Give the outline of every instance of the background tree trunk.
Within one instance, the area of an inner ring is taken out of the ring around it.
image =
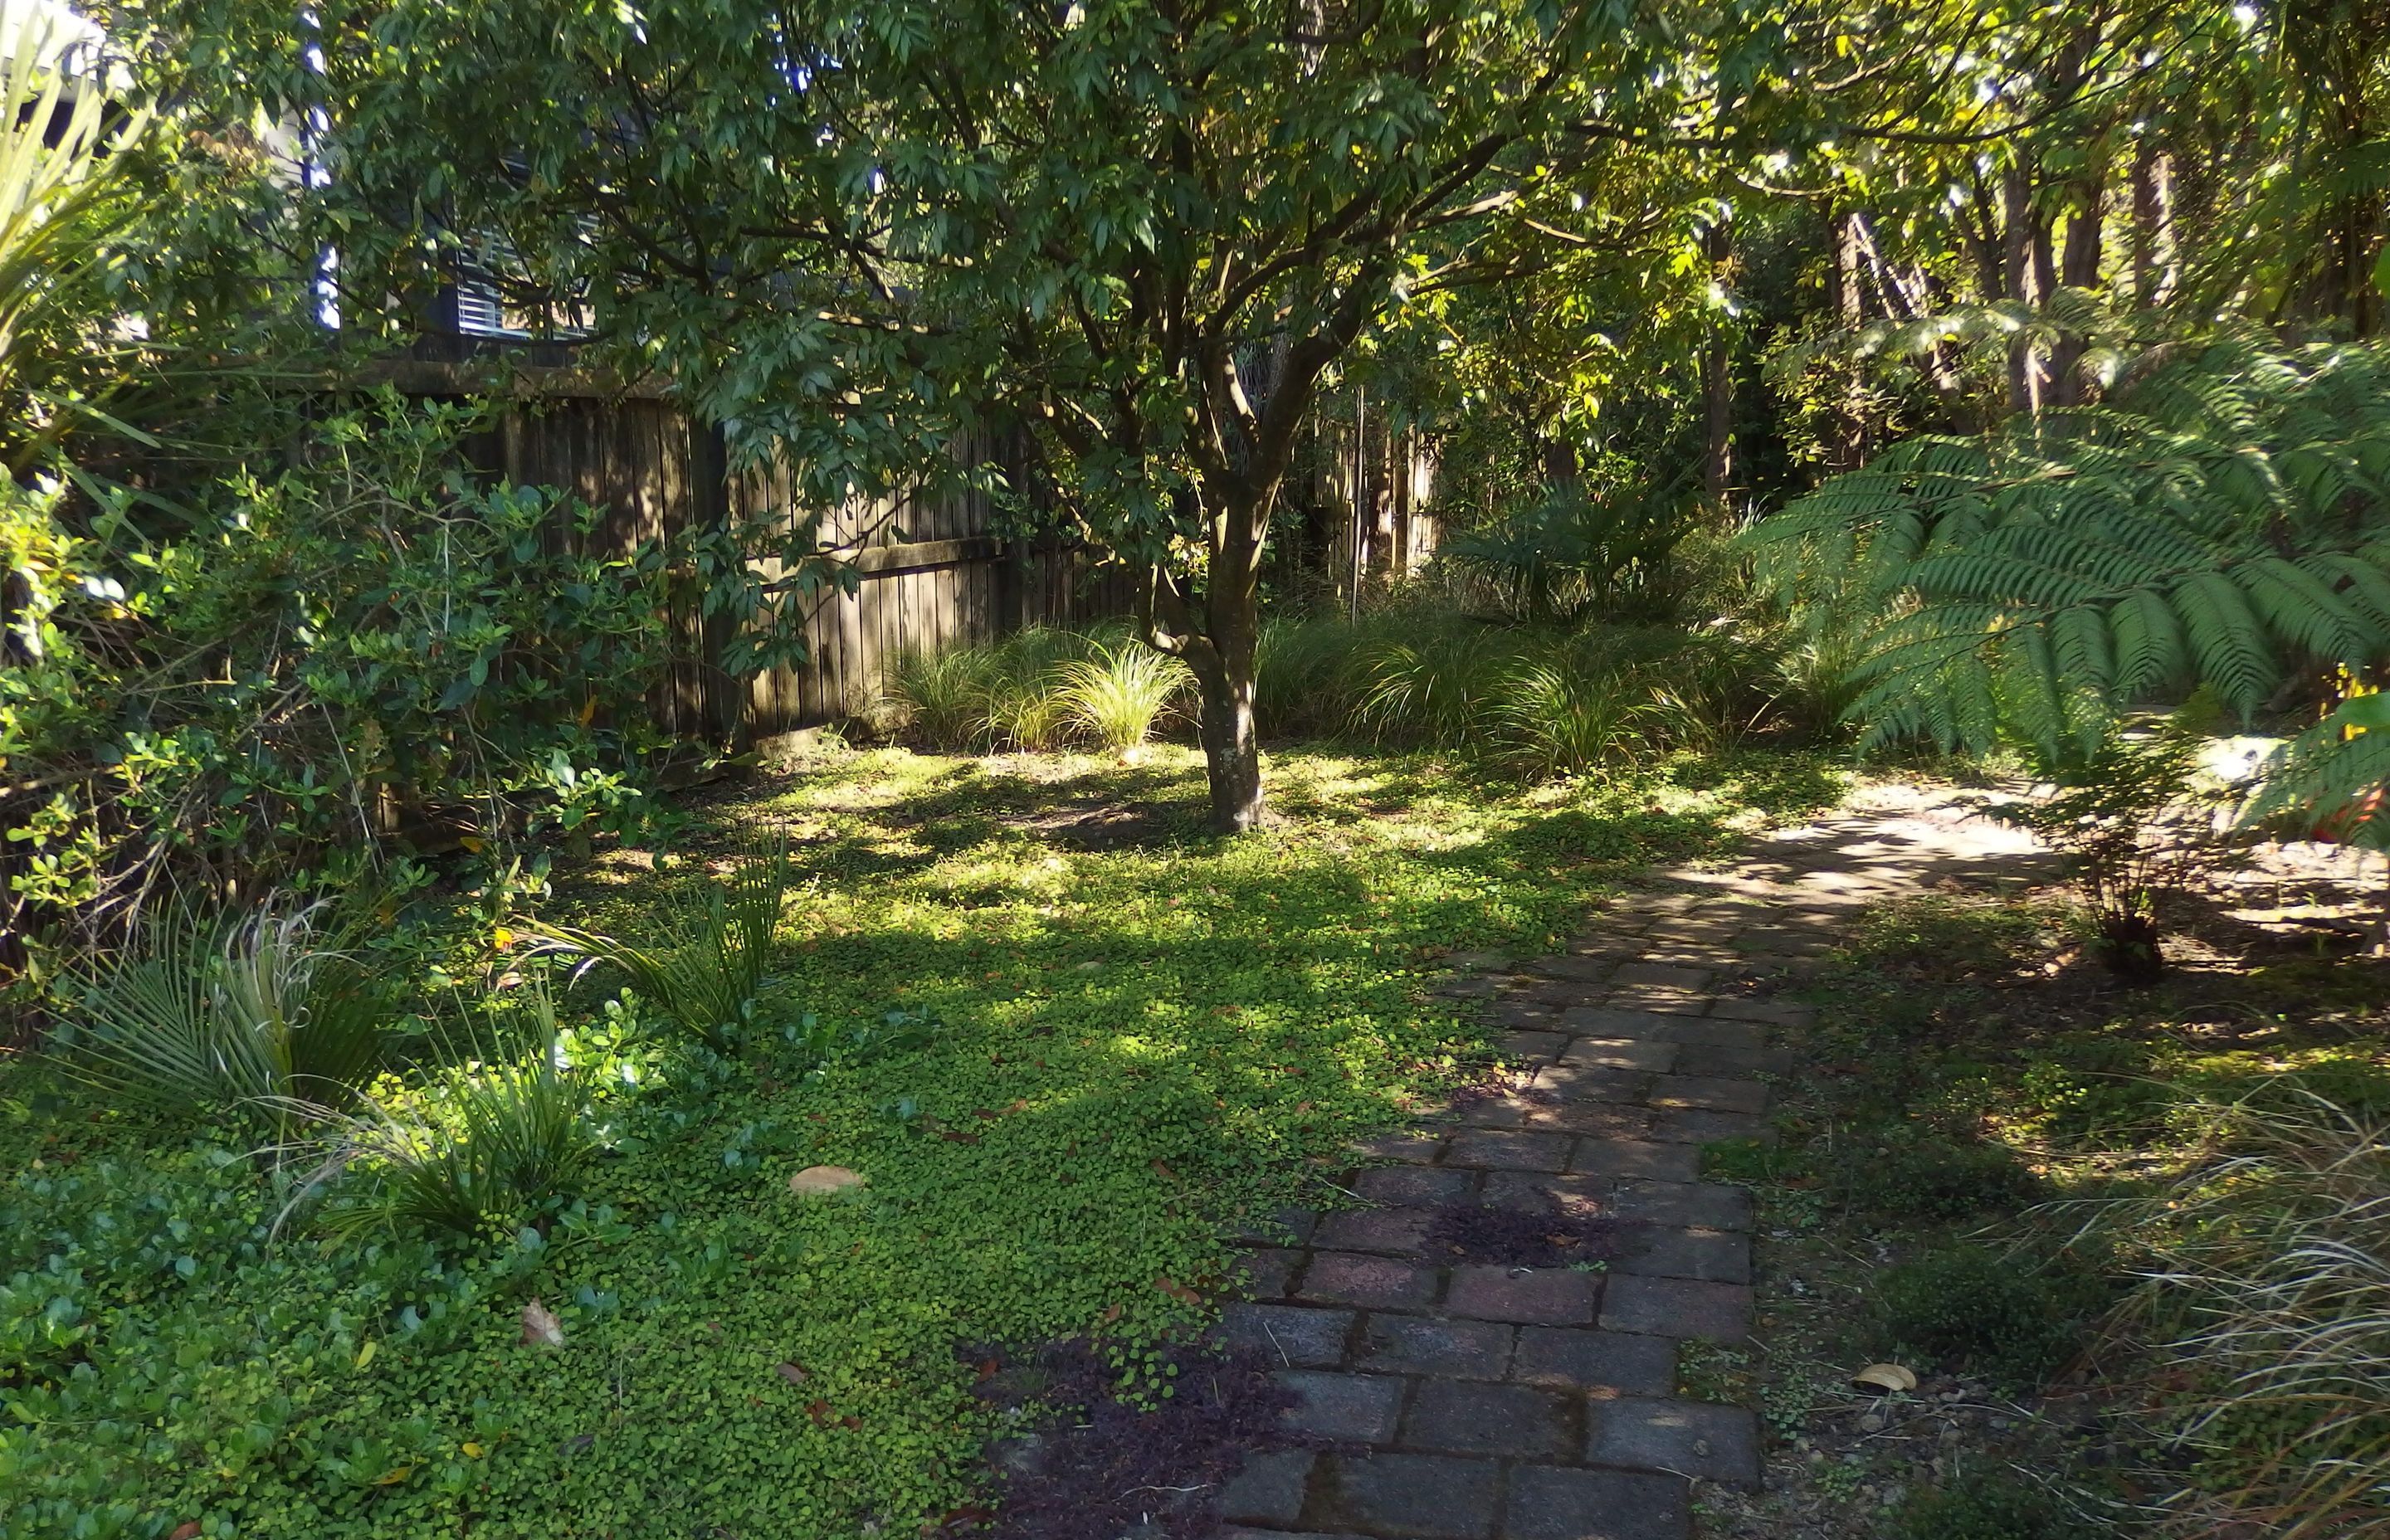
[[[1832,297],[1836,324],[1847,336],[1854,337],[1866,319],[1864,294],[1864,250],[1860,212],[1842,209],[1831,219]],[[1870,449],[1865,376],[1855,351],[1844,368],[1843,391],[1834,414],[1834,441],[1829,451],[1830,468],[1835,471],[1854,470],[1866,462]]]
[[[1713,319],[1710,336],[1702,356],[1702,380],[1704,429],[1703,482],[1705,494],[1714,510],[1726,512],[1733,474],[1733,436],[1735,403],[1732,339],[1722,317]],[[1704,250],[1712,263],[1715,280],[1723,288],[1730,288],[1732,257],[1731,229],[1722,223],[1713,225],[1703,236]]]
[[[2104,229],[2102,205],[2106,187],[2096,173],[2083,184],[2079,202],[2068,217],[2057,278],[2062,287],[2088,291],[2099,287],[2103,253]],[[2088,339],[2071,332],[2053,347],[2049,364],[2051,399],[2060,405],[2078,405],[2084,393],[2079,366],[2088,345]]]
[[[2032,172],[2023,163],[2012,162],[2003,170],[2001,184],[2003,297],[2037,306],[2046,302],[2048,295],[2038,280],[2047,263],[2047,238],[2039,234],[2039,217],[2034,206]],[[2011,409],[2037,414],[2043,405],[2045,377],[2037,345],[2025,335],[2012,341],[2010,352]]]

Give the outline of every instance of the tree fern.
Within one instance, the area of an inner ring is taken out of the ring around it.
[[[2123,366],[2124,383],[2107,404],[2014,419],[1982,438],[1918,437],[1764,520],[1747,538],[1765,583],[1845,633],[1836,640],[1857,655],[1856,712],[1874,740],[1912,737],[1978,749],[2018,737],[2052,751],[2119,712],[2205,687],[2245,717],[2299,673],[2341,662],[2362,668],[2390,651],[2390,352],[2380,345],[2291,348],[2236,335],[2182,355],[2147,357]]]
[[[2300,837],[2315,831],[2353,845],[2390,850],[2390,817],[2384,816],[2384,789],[2390,786],[2390,695],[2373,693],[2348,699],[2317,725],[2286,744],[2269,765],[2264,784],[2247,810],[2251,822],[2281,822],[2285,833]]]

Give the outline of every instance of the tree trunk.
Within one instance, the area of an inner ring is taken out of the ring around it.
[[[2138,148],[2132,172],[2133,264],[2132,297],[2135,307],[2147,311],[2171,301],[2178,282],[2174,227],[2173,162],[2170,152],[2147,139]]]
[[[1200,697],[1199,736],[1205,756],[1214,829],[1222,834],[1243,833],[1259,826],[1265,809],[1253,707],[1258,631],[1257,592],[1249,571],[1222,571],[1216,565],[1204,598],[1204,635],[1189,645],[1185,659],[1197,676]],[[1234,545],[1219,566],[1237,567]]]
[[[2080,202],[2068,218],[2058,276],[2062,287],[2086,291],[2098,288],[2103,253],[2104,230],[2102,203],[2106,192],[2101,180],[2095,176],[2086,182]],[[2060,405],[2074,406],[2082,401],[2081,361],[2088,348],[2088,339],[2069,332],[2054,348],[2049,361],[2049,386],[2053,400]]]
[[[1169,616],[1177,651],[1196,676],[1200,701],[1199,738],[1204,752],[1214,830],[1233,835],[1258,828],[1265,811],[1253,705],[1258,636],[1259,564],[1276,479],[1256,494],[1249,481],[1210,507],[1221,508],[1207,520],[1214,534],[1201,594],[1171,600]]]
[[[1224,834],[1242,833],[1256,828],[1263,818],[1264,802],[1253,709],[1253,675],[1252,649],[1248,645],[1241,665],[1221,658],[1196,669],[1201,697],[1200,736],[1205,757],[1214,829]]]

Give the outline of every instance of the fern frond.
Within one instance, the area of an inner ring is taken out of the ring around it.
[[[2111,403],[2012,420],[1978,438],[1917,437],[1800,499],[1747,535],[1762,584],[1808,604],[1836,630],[1821,638],[1858,660],[1855,711],[1872,743],[1908,737],[1979,745],[2015,736],[2052,750],[2086,730],[2086,712],[2112,712],[2202,687],[2246,714],[2296,673],[2334,662],[2372,663],[2390,650],[2390,343],[2285,347],[2254,332],[2220,335],[2189,356],[2120,367],[2126,384]]]

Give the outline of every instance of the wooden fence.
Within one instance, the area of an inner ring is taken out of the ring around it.
[[[1078,625],[1130,612],[1136,597],[1132,574],[1082,548],[999,539],[988,498],[978,493],[954,493],[842,507],[823,520],[819,539],[854,564],[855,593],[826,592],[809,602],[805,661],[741,682],[715,666],[721,641],[687,606],[671,617],[680,642],[653,702],[662,725],[675,734],[736,743],[863,714],[886,691],[892,668],[904,655],[992,640],[1027,625]],[[795,504],[784,475],[731,471],[719,437],[655,391],[610,390],[572,369],[531,369],[514,373],[511,402],[493,429],[467,448],[477,465],[517,484],[555,486],[604,511],[587,548],[617,552],[732,518],[773,514]],[[402,391],[419,396],[459,397],[489,389],[490,376],[455,365],[408,361],[387,371]],[[969,445],[974,460],[1003,446]]]

